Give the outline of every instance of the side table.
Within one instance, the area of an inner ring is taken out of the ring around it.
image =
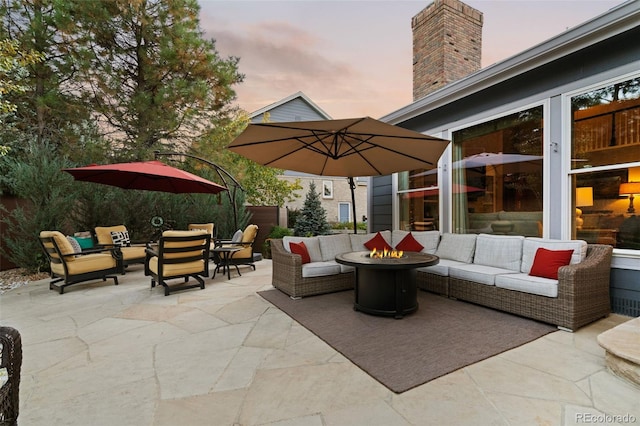
[[[229,260],[232,254],[241,250],[241,247],[216,247],[211,251],[219,255],[220,263],[217,264],[212,276],[212,280],[215,276],[217,271],[222,268],[223,275],[226,268],[226,270],[228,279],[230,279],[230,264]],[[236,266],[237,271],[239,276],[241,276],[240,272],[238,267]]]

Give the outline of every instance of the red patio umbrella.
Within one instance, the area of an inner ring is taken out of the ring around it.
[[[227,188],[196,175],[154,160],[154,161],[135,162],[100,165],[91,165],[83,167],[62,169],[71,174],[76,180],[104,184],[119,187],[125,189],[134,189],[175,193],[205,193],[214,194],[227,190]]]

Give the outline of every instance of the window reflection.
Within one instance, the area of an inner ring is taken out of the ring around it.
[[[607,244],[617,248],[630,249],[640,249],[640,217],[636,216],[634,200],[638,205],[640,201],[634,193],[640,186],[640,167],[620,167],[622,165],[640,160],[640,78],[636,78],[614,84],[572,97],[571,104],[573,118],[572,123],[571,166],[573,171],[572,180],[574,193],[573,202],[576,214],[573,220],[574,237],[593,243]],[[591,188],[593,198],[586,201],[580,196],[587,188]],[[588,170],[596,166],[600,168],[596,173]]]
[[[398,177],[399,201],[400,210],[399,215],[400,229],[412,231],[426,231],[439,229],[439,192],[437,176],[437,169],[428,170],[418,169],[407,172],[399,173]]]
[[[453,221],[454,232],[463,233],[491,233],[536,236],[542,236],[542,161],[543,125],[542,118],[543,108],[540,106],[454,132],[452,141],[453,157],[452,171]]]

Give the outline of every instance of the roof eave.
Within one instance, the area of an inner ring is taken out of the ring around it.
[[[640,0],[630,0],[578,26],[572,28],[550,39],[502,61],[482,69],[466,77],[449,84],[402,108],[380,118],[381,121],[393,124],[398,124],[478,92],[531,70],[578,51],[633,28],[637,26],[640,21]]]

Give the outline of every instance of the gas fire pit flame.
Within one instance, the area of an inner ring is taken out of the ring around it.
[[[403,251],[383,249],[382,251],[379,251],[375,248],[370,252],[369,257],[372,258],[402,258],[403,256]]]

